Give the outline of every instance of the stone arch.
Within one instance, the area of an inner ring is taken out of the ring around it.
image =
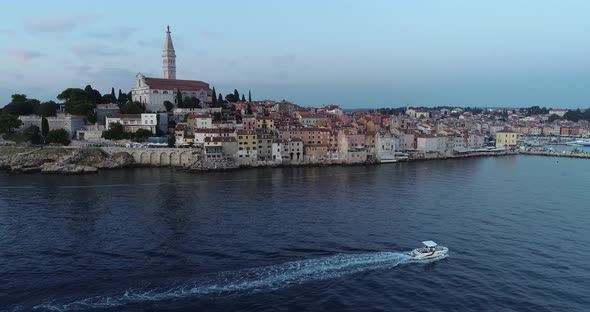
[[[141,159],[140,154],[139,152],[132,152],[131,154],[137,164],[141,163]]]
[[[182,166],[186,166],[190,165],[191,161],[191,153],[186,151],[180,154],[180,165]]]
[[[140,163],[143,164],[149,164],[150,162],[150,157],[149,153],[145,152],[141,152],[140,157]]]
[[[154,166],[158,166],[160,163],[159,155],[157,151],[156,153],[155,151],[150,153],[150,164]]]
[[[180,166],[180,158],[178,153],[176,152],[172,152],[170,155],[170,165],[173,166]]]
[[[166,166],[170,165],[170,156],[165,152],[161,152],[160,155],[160,165],[162,166]]]

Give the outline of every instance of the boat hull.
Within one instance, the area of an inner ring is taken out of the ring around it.
[[[418,248],[413,250],[408,254],[411,256],[416,259],[421,259],[419,260],[427,259],[431,259],[443,257],[448,255],[448,248],[446,247],[441,246],[437,246],[435,250],[433,251],[427,251],[426,252],[424,248]]]

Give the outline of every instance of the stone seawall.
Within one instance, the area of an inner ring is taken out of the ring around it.
[[[102,150],[111,155],[115,153],[127,153],[132,156],[137,166],[153,166],[157,167],[161,166],[184,167],[190,166],[196,159],[197,150],[185,148],[136,148],[114,147],[101,147]]]
[[[556,157],[577,158],[581,158],[590,159],[590,154],[576,154],[568,153],[548,152],[543,152],[527,151],[523,151],[519,154],[528,155],[542,156],[551,157]]]

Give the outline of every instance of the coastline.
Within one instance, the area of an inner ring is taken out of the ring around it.
[[[54,146],[50,147],[0,147],[0,168],[12,173],[23,174],[31,173],[54,174],[65,174],[63,175],[97,173],[102,170],[111,170],[129,168],[172,168],[194,173],[199,172],[224,171],[265,168],[316,167],[341,166],[365,166],[382,165],[409,162],[459,159],[479,157],[495,157],[516,155],[520,154],[531,155],[576,157],[576,156],[556,153],[540,153],[511,151],[493,152],[479,152],[467,154],[449,155],[434,153],[401,159],[393,162],[381,162],[376,160],[361,162],[348,163],[341,161],[282,163],[237,164],[233,161],[203,161],[197,158],[190,161],[190,165],[167,165],[138,162],[132,155],[137,152],[117,150],[110,153],[101,148],[85,148],[62,146]],[[588,157],[577,157],[578,158],[590,158],[590,154]],[[140,153],[147,153],[141,149]]]

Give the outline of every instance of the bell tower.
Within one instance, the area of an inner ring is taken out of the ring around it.
[[[167,27],[166,38],[164,48],[162,53],[163,65],[163,79],[176,79],[176,57],[174,48],[171,37],[171,33],[168,25]]]

